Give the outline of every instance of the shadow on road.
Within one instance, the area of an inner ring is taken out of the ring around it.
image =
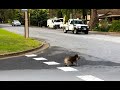
[[[87,55],[75,52],[73,52],[64,48],[60,47],[53,46],[48,49],[42,52],[37,53],[38,56],[36,57],[29,57],[23,56],[17,57],[6,59],[1,59],[0,62],[0,70],[19,70],[30,69],[34,70],[47,69],[56,69],[56,67],[63,67],[64,65],[63,61],[64,61],[65,56],[69,56],[77,54],[76,53],[81,56],[81,58],[78,62],[78,66],[76,67],[86,66],[84,65],[95,66],[99,66],[97,65],[106,66],[120,66],[120,63],[117,63],[109,61],[102,60],[102,59]],[[47,61],[39,61],[33,59],[33,58],[37,58],[38,57],[43,57],[49,60],[46,60],[49,61],[54,61],[60,63],[59,65],[49,65],[42,63],[45,62]],[[86,58],[87,56],[87,60]]]
[[[70,51],[65,49],[61,47],[57,47],[56,46],[49,48],[46,52],[47,55],[48,53],[48,58],[54,58],[56,62],[60,62],[63,66],[64,65],[63,62],[65,56],[72,56],[76,54],[76,53],[82,58],[78,61],[79,65],[79,66],[84,65],[97,65],[112,66],[120,66],[120,63],[114,63],[116,62],[107,61],[99,58],[93,57],[95,56],[84,55],[80,53],[76,52],[70,52]],[[85,56],[89,57],[89,60],[86,60]],[[95,61],[91,60],[94,58]]]

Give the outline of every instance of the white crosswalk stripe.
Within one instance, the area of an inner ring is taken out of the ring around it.
[[[49,65],[56,65],[61,64],[54,61],[49,61],[51,62],[42,62]]]
[[[37,57],[39,58],[34,58],[32,59],[39,60],[46,60],[48,59],[41,57]]]
[[[86,81],[105,81],[103,80],[98,78],[91,75],[84,75],[80,76],[76,76],[79,78]]]
[[[38,56],[34,54],[30,54],[28,55],[24,55],[27,57],[33,57]]]
[[[101,79],[91,75],[82,75],[78,76],[75,76],[85,81],[105,81]],[[75,71],[79,71],[77,69],[70,67],[58,67],[56,68],[66,72]],[[54,61],[51,61],[47,62],[42,62],[48,65],[59,65],[60,63]],[[36,58],[32,58],[35,60],[42,60],[40,61],[44,60],[42,61],[47,60],[49,60],[43,57],[38,57]],[[24,56],[28,57],[34,57],[38,55],[35,54],[31,54],[27,55]]]
[[[57,68],[62,70],[65,71],[78,71],[78,70],[71,67],[57,67]]]

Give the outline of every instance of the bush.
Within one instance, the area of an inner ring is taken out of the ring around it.
[[[112,32],[120,32],[120,20],[114,20],[113,19],[112,24],[110,27],[109,31]]]
[[[8,22],[10,25],[12,22],[12,20],[9,19]]]
[[[107,19],[103,20],[101,20],[99,24],[100,30],[103,32],[108,32],[110,27],[109,27]]]
[[[108,32],[110,27],[108,24],[108,22],[106,18],[105,20],[101,20],[97,25],[96,23],[96,27],[94,28],[94,32],[95,31]]]
[[[95,24],[97,25],[93,28],[93,31],[100,31],[100,29],[99,24]]]
[[[48,17],[48,13],[47,15],[48,11],[47,10],[35,9],[33,9],[31,13],[30,21],[31,20],[30,22],[32,26],[33,25],[38,26],[38,23],[41,22],[43,22],[41,23],[45,25],[44,26],[48,25],[44,22],[47,22]]]

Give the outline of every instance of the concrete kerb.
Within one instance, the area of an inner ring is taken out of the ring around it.
[[[0,59],[3,59],[17,57],[22,56],[26,54],[37,53],[37,52],[41,52],[47,49],[48,47],[49,49],[50,44],[43,40],[39,40],[42,42],[42,46],[41,44],[39,47],[32,49],[20,52],[13,53],[0,55]],[[38,39],[37,38],[37,40],[38,40]]]
[[[120,36],[120,32],[104,32],[94,31],[90,31],[91,34],[96,34],[105,35],[116,36]]]

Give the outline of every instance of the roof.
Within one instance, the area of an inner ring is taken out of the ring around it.
[[[108,17],[120,17],[120,15],[107,15],[109,16],[105,16]]]
[[[97,11],[99,18],[102,18],[100,19],[107,17],[120,17],[120,9],[99,9],[101,10],[97,10]]]
[[[101,9],[97,10],[97,13],[100,14],[107,14],[116,15],[120,15],[120,9]]]

